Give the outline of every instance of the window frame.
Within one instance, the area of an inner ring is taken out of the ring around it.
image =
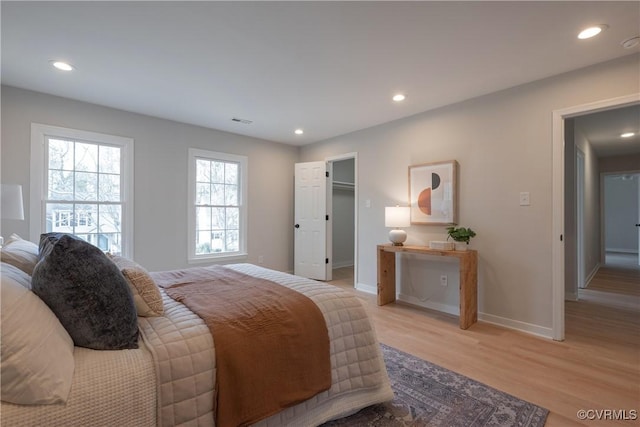
[[[217,261],[230,261],[246,259],[248,257],[247,244],[248,216],[248,157],[245,156],[192,148],[188,149],[188,205],[187,260],[189,264]],[[239,164],[238,206],[239,210],[239,250],[235,252],[226,252],[207,254],[196,254],[196,206],[195,202],[196,188],[196,159],[202,159],[212,161],[234,162]]]
[[[30,239],[35,242],[39,242],[40,234],[46,232],[46,185],[48,166],[47,162],[48,154],[45,149],[46,145],[46,138],[59,138],[90,142],[96,144],[117,146],[122,149],[121,192],[122,220],[122,257],[133,258],[134,244],[134,205],[133,201],[134,177],[134,139],[94,132],[36,123],[31,123],[30,193]]]

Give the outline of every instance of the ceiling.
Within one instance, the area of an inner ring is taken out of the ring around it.
[[[594,113],[575,118],[575,128],[583,134],[590,143],[598,157],[602,157],[617,156],[640,153],[640,105],[632,106]],[[623,138],[620,135],[627,132],[634,132],[633,137]]]
[[[151,2],[19,2],[1,1],[2,83],[106,106],[293,145],[308,144],[514,86],[638,52],[640,48],[624,49],[621,42],[640,33],[640,1],[466,2],[357,2]],[[610,27],[594,39],[578,40],[576,34],[586,26],[605,23]],[[53,69],[48,62],[54,59],[69,61],[77,69],[66,73]],[[398,104],[390,100],[395,92],[404,92],[408,99]],[[251,124],[236,123],[233,118],[251,120]],[[295,128],[304,128],[304,135],[294,135]]]

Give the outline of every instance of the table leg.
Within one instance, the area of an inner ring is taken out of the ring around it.
[[[470,256],[460,260],[460,329],[467,329],[477,321],[477,256]]]
[[[396,301],[395,264],[395,253],[385,251],[382,249],[378,249],[377,258],[378,272],[377,295],[377,304],[380,306]]]

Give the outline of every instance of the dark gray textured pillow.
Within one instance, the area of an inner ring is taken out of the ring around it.
[[[115,264],[98,248],[83,240],[71,235],[58,233],[41,234],[40,245],[40,260],[34,269],[32,277],[32,290],[51,308],[74,341],[74,345],[99,350],[113,350],[138,348],[138,339],[137,316],[132,296],[125,278]]]

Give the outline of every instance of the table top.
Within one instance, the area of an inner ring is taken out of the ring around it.
[[[396,246],[392,244],[382,244],[377,246],[379,250],[382,250],[386,252],[403,252],[423,254],[431,255],[446,256],[462,258],[477,256],[477,251],[475,250],[469,249],[465,251],[447,250],[432,249],[426,246],[410,245]]]

